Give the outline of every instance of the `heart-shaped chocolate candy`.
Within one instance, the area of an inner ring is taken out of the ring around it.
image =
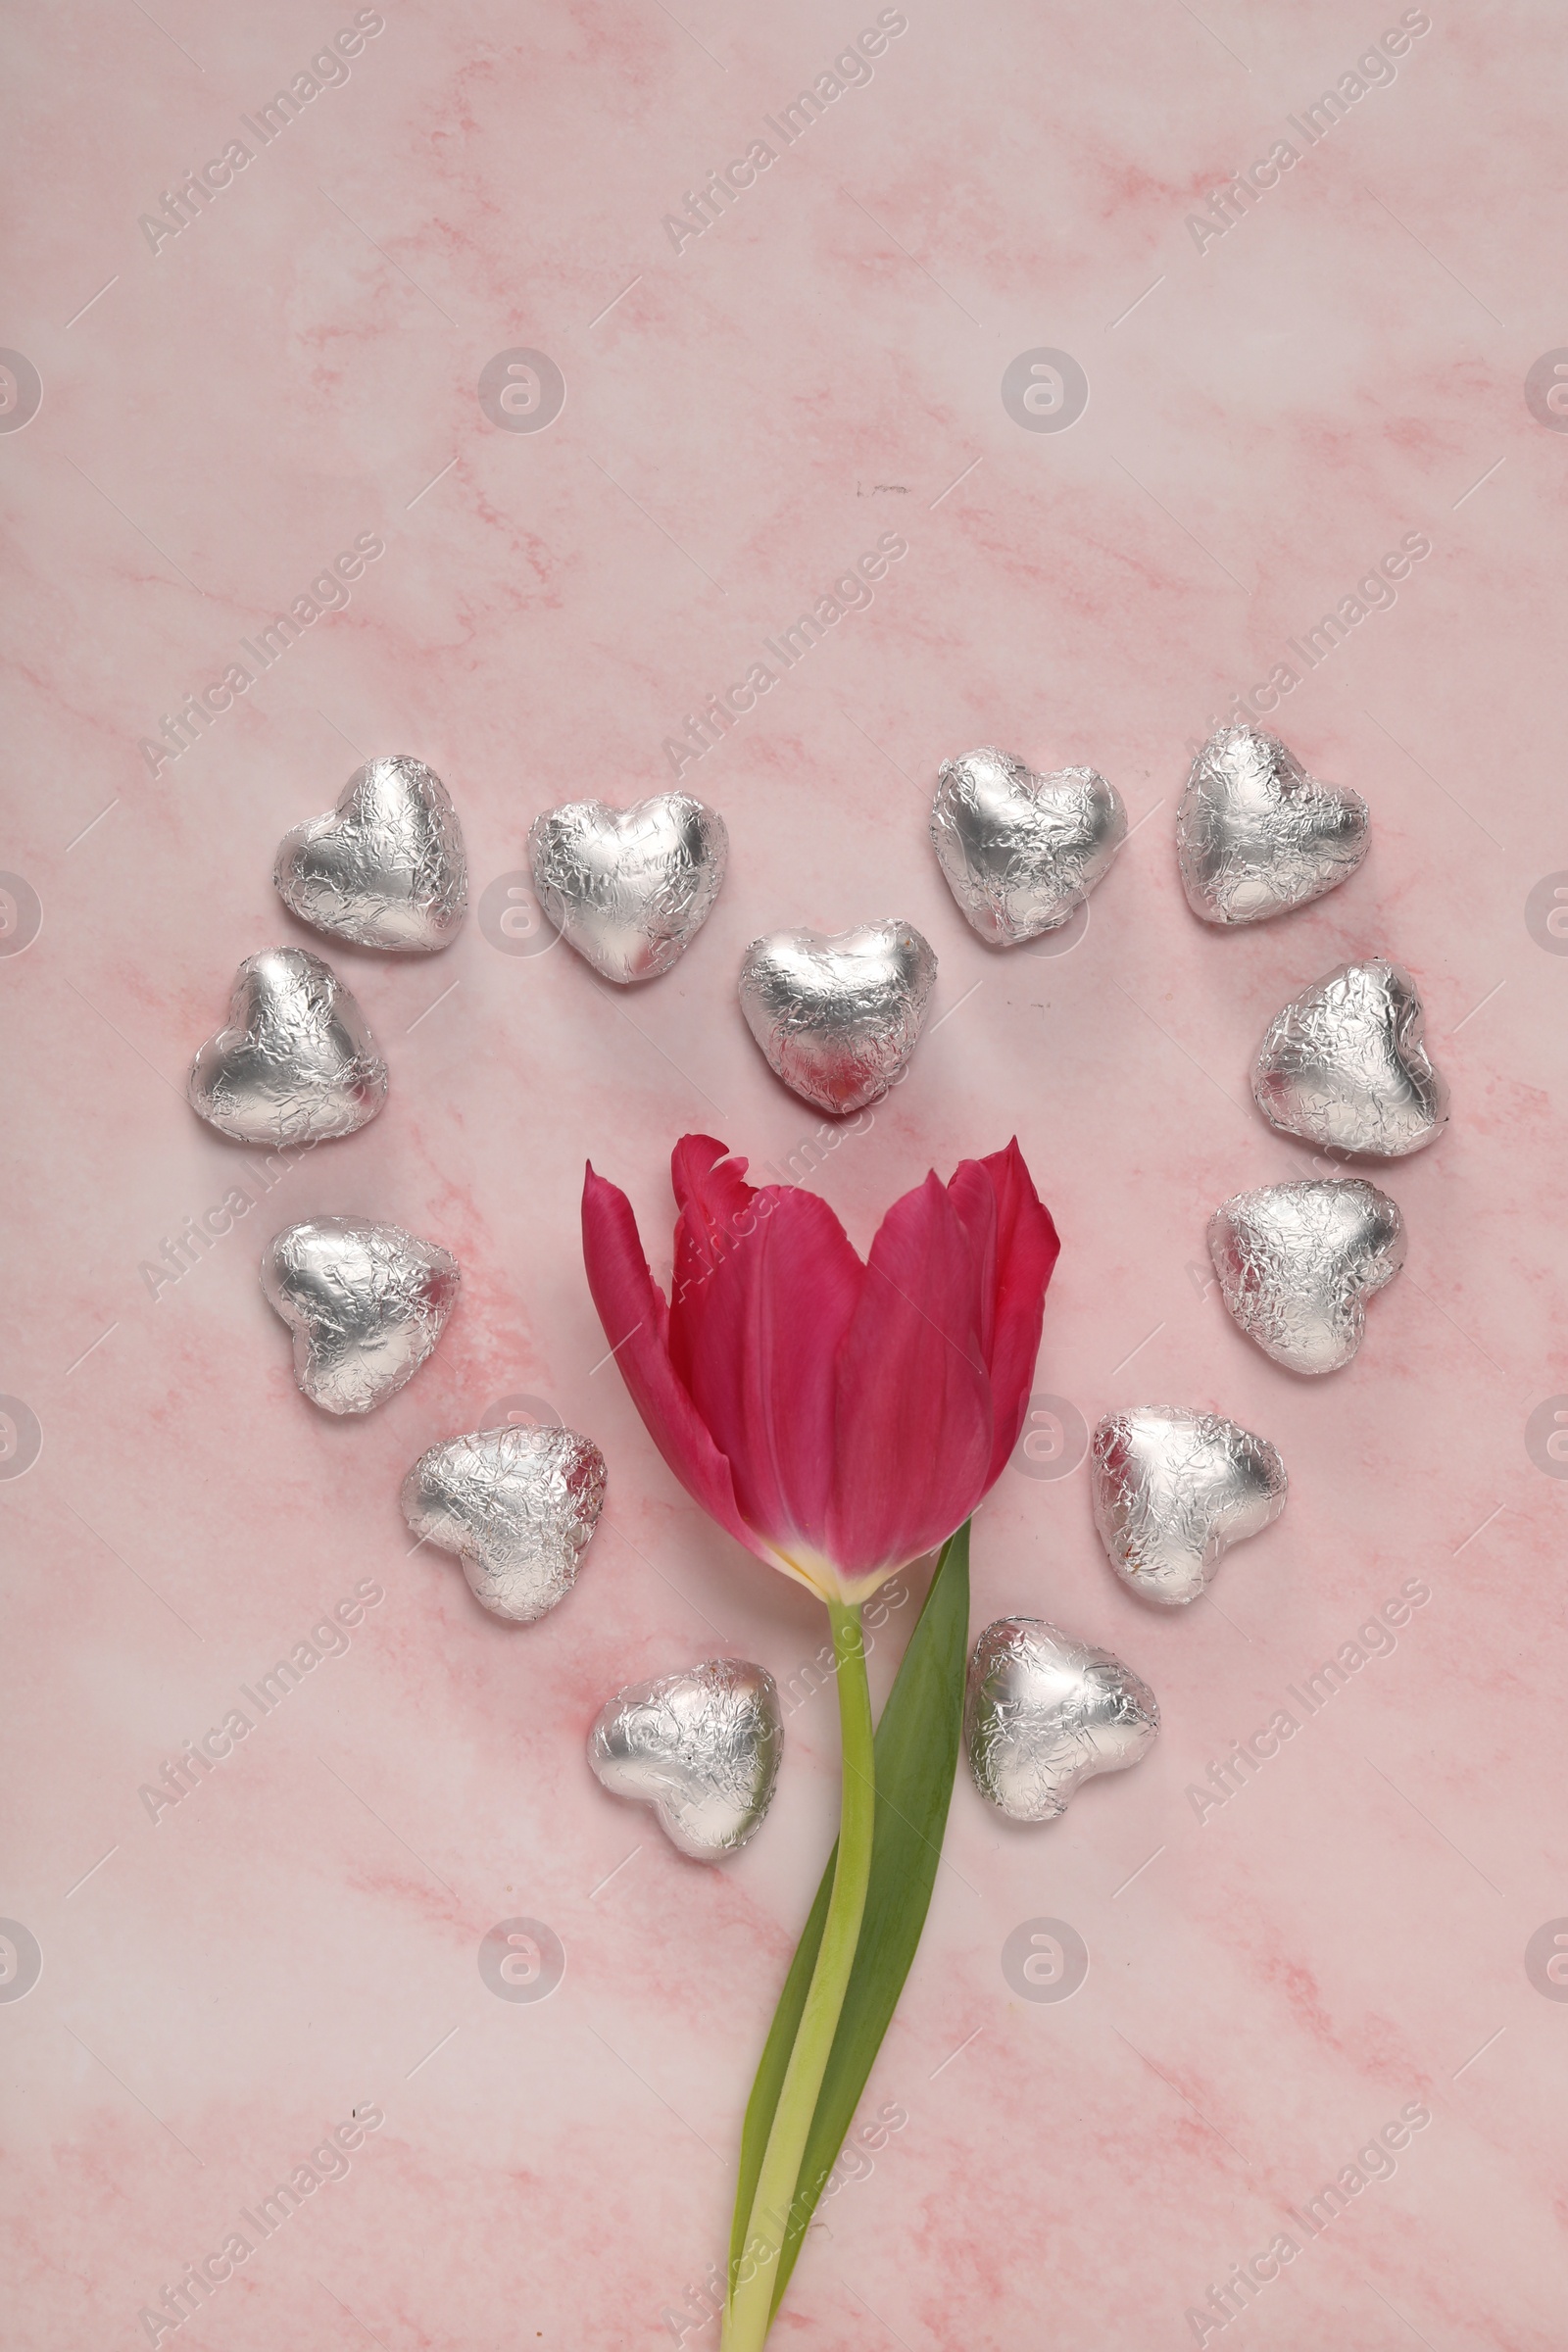
[[[1049,774],[1034,774],[1018,760],[990,747],[942,765],[930,821],[932,843],[956,903],[970,924],[989,944],[1008,947],[1066,923],[1108,869],[1127,833],[1126,809],[1114,788],[1090,767],[1070,767]]]
[[[1281,1008],[1265,1034],[1253,1071],[1252,1090],[1257,1105],[1275,1129],[1330,1149],[1384,1157],[1400,1157],[1421,1149],[1437,1136],[1448,1116],[1447,1090],[1424,1048],[1422,1004],[1415,983],[1403,968],[1380,957],[1343,965]]]
[[[564,1428],[512,1426],[458,1437],[430,1449],[409,1470],[400,1502],[415,1535],[458,1555],[470,1588],[483,1606],[502,1618],[530,1624],[551,1610],[570,1589],[600,1514],[606,1479],[604,1456],[593,1443]]]
[[[530,868],[541,906],[564,939],[606,979],[622,986],[662,974],[672,966],[705,921],[722,885],[727,859],[727,832],[720,814],[687,794],[671,793],[641,802],[623,812],[596,801],[569,804],[547,810],[535,819],[529,834]]]
[[[1369,817],[1365,802],[1350,789],[1312,780],[1281,741],[1257,728],[1222,727],[1205,744],[1194,761],[1176,818],[1176,840],[1183,883],[1191,908],[1205,921],[1226,926],[1259,921],[1312,902],[1345,881],[1360,865],[1369,842]]]
[[[740,1850],[759,1829],[770,1802],[782,1753],[783,1732],[777,1690],[771,1676],[758,1666],[734,1659],[712,1659],[685,1672],[626,1688],[605,1706],[595,1725],[588,1745],[589,1765],[612,1793],[653,1805],[662,1829],[680,1851],[697,1860],[713,1860]]]
[[[1365,1300],[1393,1280],[1404,1261],[1404,1234],[1397,1203],[1363,1178],[1286,1183],[1241,1194],[1224,1202],[1209,1222],[1207,1240],[1224,1301],[1236,1322],[1274,1361],[1303,1374],[1324,1374],[1351,1361],[1363,1337]]]
[[[966,1748],[973,1778],[982,1795],[1014,1820],[1037,1822],[1058,1819],[1083,1781],[1095,1775],[1126,1769],[1139,1761],[1157,1734],[1160,1713],[1152,1693],[1138,1676],[1107,1651],[1076,1642],[1044,1620],[1012,1616],[993,1622],[978,1639],[968,1668],[965,1718]]]
[[[323,961],[303,949],[281,948],[252,956],[239,966],[231,997],[228,1024],[198,1050],[188,1078],[188,1097],[198,1115],[225,1134],[244,1143],[276,1147],[297,1146],[353,1134],[376,1115],[387,1098],[388,1072],[355,998]]]
[[[457,1262],[445,1249],[413,1237],[397,1226],[345,1217],[327,1217],[295,1225],[278,1234],[264,1252],[261,1269],[263,1294],[293,1334],[295,1379],[304,1396],[336,1415],[366,1413],[404,1387],[432,1351],[457,1300],[461,1277]]]
[[[358,945],[399,953],[429,953],[446,947],[462,927],[467,899],[466,861],[459,819],[443,784],[431,769],[411,756],[388,756],[369,760],[353,774],[331,811],[297,826],[282,838],[276,857],[272,881],[284,903],[304,923]]]
[[[1167,1606],[1188,1603],[1202,1593],[1228,1546],[1259,1533],[1284,1511],[1288,1485],[1284,1463],[1273,1446],[1230,1421],[1210,1413],[1170,1407],[1144,1407],[1104,1417],[1097,1427],[1092,1444],[1092,1494],[1096,1525],[1114,1570],[1135,1592]]]
[[[902,1075],[920,1033],[937,970],[937,956],[921,934],[906,922],[889,919],[827,937],[808,930],[779,932],[752,942],[745,952],[739,983],[740,1004],[750,1030],[774,1072],[801,1097],[834,1115],[848,1115],[880,1097]]]

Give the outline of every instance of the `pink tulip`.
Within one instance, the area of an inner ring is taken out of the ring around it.
[[[631,1396],[665,1461],[696,1501],[750,1549],[832,1603],[854,1604],[958,1528],[998,1478],[1021,1432],[1057,1237],[1015,1143],[984,1159],[962,1161],[946,1187],[933,1174],[890,1208],[862,1264],[830,1207],[798,1187],[747,1185],[746,1163],[710,1136],[684,1136],[671,1154],[676,1205],[673,1299],[655,1286],[626,1196],[588,1167],[583,1200],[584,1255],[592,1297]]]

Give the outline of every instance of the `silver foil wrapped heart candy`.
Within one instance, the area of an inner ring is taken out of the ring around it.
[[[971,1771],[979,1792],[1012,1819],[1037,1823],[1060,1817],[1081,1783],[1094,1775],[1127,1769],[1139,1761],[1158,1733],[1159,1713],[1153,1694],[1138,1676],[1103,1649],[1075,1642],[1044,1620],[1016,1617],[996,1621],[978,1638],[967,1672],[965,1741]]]
[[[1113,1569],[1129,1587],[1150,1600],[1172,1606],[1189,1603],[1203,1592],[1229,1545],[1256,1535],[1278,1518],[1285,1507],[1288,1480],[1281,1456],[1270,1443],[1214,1414],[1172,1407],[1142,1407],[1102,1418],[1092,1440],[1092,1489],[1095,1522]]]
[[[1404,1237],[1400,1211],[1394,1200],[1363,1178],[1279,1184],[1235,1196],[1216,1210],[1208,1225],[1208,1246],[1226,1306],[1239,1326],[1275,1361],[1301,1374],[1322,1374],[1342,1367],[1354,1357],[1364,1333],[1365,1300],[1393,1280],[1404,1261]]]
[[[511,1426],[455,1438],[430,1449],[409,1470],[400,1502],[415,1535],[458,1555],[473,1595],[492,1613],[514,1622],[531,1623],[543,1616],[569,1592],[600,1514],[606,1480],[605,1458],[593,1443],[564,1428]]]
[[[388,1073],[357,1001],[326,963],[305,950],[280,948],[254,955],[240,964],[231,996],[228,1024],[198,1050],[188,1077],[188,1096],[194,1109],[210,1124],[238,1141],[274,1147],[297,1146],[353,1134],[376,1115],[387,1097]]]
[[[1368,807],[1352,790],[1312,780],[1282,742],[1261,730],[1245,726],[1220,728],[1195,759],[1178,811],[1176,835],[1180,872],[1190,906],[1204,920],[1221,926],[1256,922],[1310,903],[1345,882],[1365,857],[1369,836]]]
[[[459,819],[443,784],[430,768],[410,756],[374,758],[354,772],[331,811],[301,824],[284,836],[276,855],[272,881],[284,903],[304,923],[357,945],[404,954],[435,952],[447,946],[462,927],[467,899],[466,861]]]
[[[605,979],[623,986],[662,974],[676,962],[708,916],[723,881],[729,845],[720,814],[688,794],[671,793],[643,801],[624,812],[598,802],[567,803],[536,817],[528,835],[531,868],[540,906],[561,934]]]
[[[1092,768],[1071,767],[1041,776],[1013,757],[988,747],[942,765],[930,821],[932,843],[956,904],[974,930],[992,946],[1021,943],[1066,923],[1108,869],[1128,832],[1125,808],[1115,789]]]
[[[828,937],[807,930],[783,931],[752,942],[745,952],[739,983],[740,1004],[750,1030],[775,1074],[803,1099],[835,1115],[848,1115],[879,1098],[902,1075],[920,1033],[937,972],[937,956],[921,934],[906,922],[889,919]]]
[[[590,1767],[611,1793],[653,1805],[662,1829],[681,1852],[697,1860],[716,1860],[741,1849],[759,1829],[771,1800],[782,1752],[782,1720],[776,1685],[763,1669],[736,1659],[712,1659],[685,1672],[626,1688],[604,1707],[589,1738]]]
[[[295,1225],[276,1236],[264,1253],[260,1276],[267,1300],[292,1332],[296,1383],[308,1399],[334,1415],[366,1413],[403,1388],[433,1350],[457,1299],[461,1277],[457,1262],[444,1248],[415,1238],[396,1226],[344,1217],[327,1217]]]
[[[1330,1149],[1384,1157],[1400,1157],[1421,1149],[1439,1134],[1448,1115],[1447,1090],[1424,1048],[1422,1004],[1414,982],[1403,968],[1381,957],[1343,965],[1285,1004],[1266,1032],[1253,1069],[1252,1092],[1258,1106],[1275,1129]]]

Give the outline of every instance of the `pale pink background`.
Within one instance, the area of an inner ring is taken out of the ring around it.
[[[1524,1443],[1529,1414],[1567,1386],[1559,1124],[1568,962],[1542,951],[1523,918],[1540,878],[1563,868],[1560,437],[1529,413],[1524,377],[1564,342],[1560,13],[1543,0],[1434,8],[1391,86],[1373,90],[1250,215],[1200,256],[1184,222],[1400,12],[1336,4],[907,9],[909,29],[776,166],[677,256],[662,219],[876,16],[813,3],[785,10],[387,3],[385,29],[270,149],[155,259],[136,220],[355,13],[65,5],[13,24],[19,50],[2,340],[37,366],[44,405],[0,450],[15,524],[9,822],[1,863],[43,903],[42,935],[0,977],[8,1001],[10,1179],[0,1387],[36,1412],[43,1450],[3,1490],[13,1794],[0,1908],[43,1950],[36,1986],[1,2017],[16,2279],[8,2341],[40,2352],[144,2342],[136,2315],[356,2107],[378,2102],[385,2127],[177,2335],[200,2351],[653,2346],[722,2249],[740,2110],[777,1984],[830,1837],[837,1755],[831,1696],[798,1707],[772,1818],[725,1871],[679,1860],[646,1815],[612,1800],[581,1752],[597,1705],[622,1682],[732,1648],[785,1681],[822,1639],[806,1596],[739,1553],[677,1491],[631,1413],[585,1296],[575,1237],[584,1155],[627,1185],[666,1264],[670,1141],[700,1126],[780,1164],[818,1121],[772,1081],[744,1031],[733,980],[744,944],[767,928],[913,920],[941,958],[933,1019],[906,1085],[814,1178],[861,1246],[897,1192],[1015,1131],[1063,1233],[1037,1383],[1092,1421],[1112,1405],[1172,1400],[1230,1412],[1273,1439],[1293,1477],[1285,1522],[1221,1575],[1213,1606],[1155,1614],[1116,1585],[1098,1549],[1084,1477],[1007,1474],[977,1524],[976,1629],[1013,1609],[1108,1643],[1156,1689],[1164,1730],[1136,1774],[1090,1787],[1058,1827],[1014,1831],[960,1779],[929,1933],[871,2086],[908,2111],[868,2179],[843,2189],[802,2260],[780,2345],[1177,2352],[1185,2316],[1408,2101],[1434,2119],[1340,2221],[1208,2341],[1555,2352],[1568,2287],[1560,2118],[1568,2013],[1532,1987],[1528,1938],[1567,1911],[1562,1488]],[[890,528],[909,552],[857,612],[683,780],[724,811],[731,874],[710,922],[667,979],[625,999],[568,953],[499,954],[472,919],[439,960],[329,949],[382,1040],[393,1074],[384,1115],[324,1149],[156,1301],[137,1270],[233,1183],[235,1153],[181,1097],[241,956],[281,941],[319,946],[283,915],[269,884],[281,832],[331,802],[359,756],[410,751],[443,775],[462,809],[476,894],[522,863],[529,820],[554,800],[666,788],[660,746]],[[1409,1270],[1373,1308],[1361,1355],[1316,1383],[1275,1370],[1204,1294],[1203,1227],[1228,1193],[1310,1170],[1248,1098],[1248,1057],[1295,989],[1362,952],[1393,953],[1417,973],[1455,1117],[1437,1149],[1386,1176],[1409,1230]],[[1286,703],[1276,722],[1316,773],[1354,784],[1373,809],[1373,848],[1348,888],[1296,917],[1233,936],[1185,909],[1171,853],[1175,802],[1192,746],[1403,533],[1434,553]],[[396,1505],[404,1468],[434,1440],[475,1425],[497,1397],[545,1397],[609,1457],[607,1515],[571,1599],[532,1631],[472,1604],[456,1564],[410,1543]],[[925,839],[942,758],[995,739],[1041,765],[1091,761],[1144,821],[1059,958],[989,955],[958,919]],[[319,1211],[401,1220],[457,1250],[464,1301],[435,1360],[373,1418],[335,1425],[300,1399],[255,1275],[264,1242]],[[345,611],[319,621],[234,710],[156,780],[136,746],[360,532],[387,543]],[[1391,1655],[1200,1825],[1184,1790],[1413,1575],[1432,1592]],[[136,1796],[358,1580],[388,1598],[328,1664],[156,1827]],[[1057,434],[1023,432],[1002,407],[1003,369],[1019,352],[1063,347],[1091,383],[1087,413]],[[541,2005],[497,2001],[480,1981],[479,1938],[501,1918],[550,1922],[568,1966]],[[1036,1916],[1065,1918],[1091,1952],[1090,1973],[1062,2004],[1027,2004],[1000,1966],[1006,1936]],[[495,353],[544,349],[564,370],[564,412],[532,435],[496,429],[475,398]]]

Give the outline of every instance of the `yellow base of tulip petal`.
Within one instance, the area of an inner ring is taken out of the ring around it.
[[[769,1544],[765,1555],[769,1562],[795,1581],[800,1582],[831,1610],[836,1607],[858,1609],[894,1576],[912,1563],[907,1560],[897,1560],[858,1575],[846,1575],[828,1557],[797,1544],[787,1551]]]

